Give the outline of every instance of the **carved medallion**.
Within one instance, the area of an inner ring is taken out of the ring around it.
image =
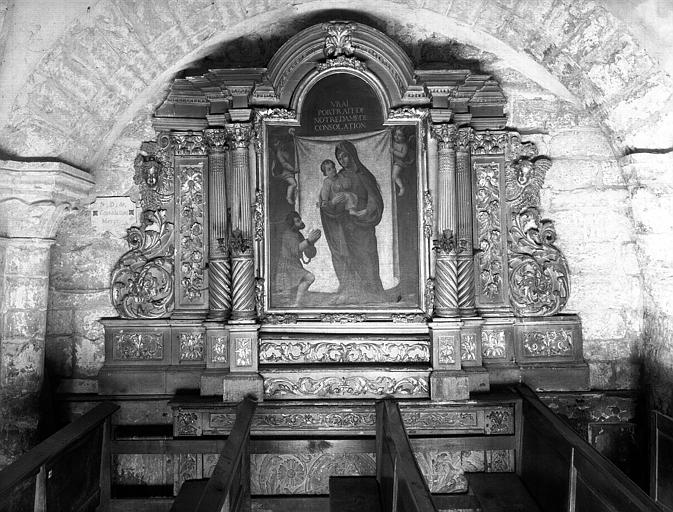
[[[111,273],[111,292],[112,304],[122,318],[158,318],[166,316],[172,311],[174,300],[174,284],[173,280],[174,264],[173,224],[166,221],[166,210],[147,210],[143,212],[141,226],[127,229],[127,240],[131,249],[120,258]]]
[[[530,207],[513,216],[509,236],[509,294],[510,302],[517,316],[553,315],[559,312],[566,304],[570,293],[569,269],[564,256],[554,244],[556,236],[552,221],[540,220],[538,209]]]

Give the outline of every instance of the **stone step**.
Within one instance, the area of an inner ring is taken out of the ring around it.
[[[259,369],[264,381],[264,400],[278,400],[371,398],[377,399],[389,395],[399,398],[428,398],[430,369],[426,367],[411,368],[407,366],[403,368],[383,367],[350,367],[331,366],[327,368],[317,369],[313,367],[285,369]]]

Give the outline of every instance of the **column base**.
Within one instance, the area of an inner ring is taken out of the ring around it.
[[[237,373],[235,374],[229,374],[222,379],[222,383],[223,401],[228,402],[234,402],[242,400],[246,395],[251,394],[259,401],[263,401],[264,393],[263,378],[257,373]]]
[[[469,378],[468,373],[462,370],[434,370],[430,376],[430,393],[432,401],[459,400],[465,400],[469,399]]]

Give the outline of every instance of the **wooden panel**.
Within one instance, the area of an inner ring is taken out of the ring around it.
[[[357,512],[363,510],[370,512],[381,512],[381,505],[379,499],[379,492],[377,480],[374,476],[368,477],[347,477],[331,477],[329,481],[329,493],[330,499],[329,506],[329,510],[333,512]]]
[[[673,512],[673,418],[654,411],[652,415],[652,437],[650,479],[650,493],[653,498],[664,510]]]
[[[28,510],[32,510],[35,498],[36,480],[34,475],[28,477],[23,480],[16,483],[13,488],[8,489],[0,495],[0,512],[23,512]]]

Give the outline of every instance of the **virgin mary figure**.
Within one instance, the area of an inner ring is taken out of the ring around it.
[[[386,301],[379,271],[379,258],[377,246],[376,227],[381,221],[384,207],[381,191],[374,175],[360,162],[355,146],[349,140],[336,143],[335,156],[341,167],[334,179],[338,189],[345,192],[351,192],[357,199],[357,204],[347,210],[345,206],[347,194],[341,194],[335,201],[321,205],[320,212],[325,237],[331,253],[332,262],[339,284],[333,304],[360,304],[364,302],[382,302]]]

